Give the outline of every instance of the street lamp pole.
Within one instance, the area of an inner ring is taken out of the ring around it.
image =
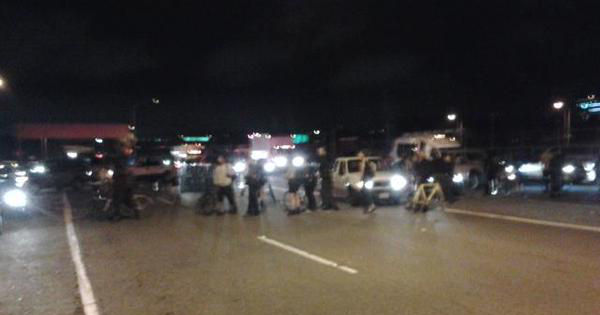
[[[571,108],[568,106],[562,101],[557,101],[553,103],[553,108],[560,111],[562,110],[563,112],[563,128],[564,134],[563,134],[565,145],[568,146],[570,145],[571,133]]]

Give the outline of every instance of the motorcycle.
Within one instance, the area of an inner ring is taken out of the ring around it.
[[[495,175],[488,179],[489,194],[493,196],[501,195],[506,196],[510,194],[518,189],[519,185],[516,169],[513,164],[508,164],[505,162],[500,162],[498,169],[495,173]]]

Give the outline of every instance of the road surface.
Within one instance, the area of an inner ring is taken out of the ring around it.
[[[72,206],[74,231],[88,283],[93,304],[99,314],[510,314],[599,314],[600,304],[600,233],[434,211],[423,214],[409,213],[401,207],[381,207],[373,215],[364,215],[359,209],[346,207],[338,212],[319,212],[287,217],[279,205],[273,205],[259,217],[244,217],[243,213],[218,217],[202,217],[186,206],[177,208],[158,202],[143,220],[125,220],[115,223],[86,219],[79,215],[87,205],[85,193],[68,192],[66,202]],[[67,206],[60,193],[49,193],[38,201],[41,210],[26,218],[9,218],[6,233],[0,237],[0,314],[83,314],[95,308],[84,308],[80,288],[83,284],[73,259],[74,254],[65,229],[64,211]]]

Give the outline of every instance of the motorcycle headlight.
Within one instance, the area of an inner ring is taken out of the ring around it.
[[[241,173],[245,171],[247,167],[246,163],[242,161],[239,161],[234,164],[233,169],[236,173]]]
[[[395,175],[391,177],[390,181],[390,185],[393,190],[399,191],[405,188],[408,182],[404,176],[400,175]]]
[[[513,165],[507,165],[504,169],[506,173],[513,173],[515,169]]]
[[[19,189],[14,189],[7,191],[3,196],[3,202],[7,205],[12,208],[21,208],[26,206],[27,204],[27,197],[25,193],[21,190]]]
[[[263,166],[263,168],[265,172],[270,173],[274,171],[276,167],[275,163],[268,161],[270,162],[266,162]]]
[[[455,183],[460,184],[458,183],[462,183],[464,182],[464,178],[462,174],[458,173],[456,174],[454,174],[452,180]]]
[[[570,174],[574,172],[575,171],[575,167],[571,164],[569,164],[565,165],[562,169],[562,171],[566,174]]]

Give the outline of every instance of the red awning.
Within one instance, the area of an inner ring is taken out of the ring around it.
[[[75,140],[99,138],[108,139],[117,139],[127,137],[130,133],[128,125],[124,124],[21,124],[16,126],[16,137],[21,140],[34,139],[50,139]]]

